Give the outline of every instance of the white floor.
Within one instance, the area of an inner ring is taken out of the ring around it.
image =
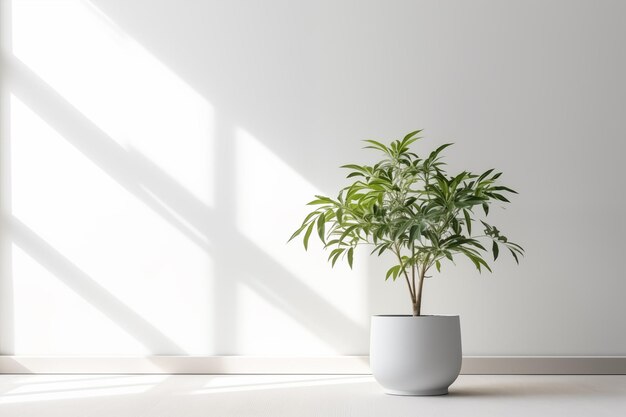
[[[370,376],[282,375],[173,375],[0,375],[0,416],[92,417],[189,416],[270,416],[275,417],[338,416],[380,417],[403,416],[481,416],[534,416],[626,416],[626,376],[487,376],[465,375],[460,377],[451,388],[449,395],[438,397],[401,397],[384,395]]]

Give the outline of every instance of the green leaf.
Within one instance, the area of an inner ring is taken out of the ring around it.
[[[365,167],[355,164],[346,164],[348,165],[343,165],[339,167],[341,168],[350,169],[359,171],[365,173],[367,172],[365,168]]]
[[[303,240],[305,250],[308,250],[308,244],[310,236],[314,227],[315,223],[312,221],[306,231]]]
[[[435,263],[436,268],[438,272],[441,272],[441,264],[439,260],[436,260]]]
[[[490,174],[494,171],[494,169],[490,169],[488,170],[479,176],[476,182],[479,183]]]
[[[409,139],[414,138],[412,137],[422,132],[422,129],[408,133],[403,139],[403,142],[408,140]]]
[[[307,205],[316,205],[331,204],[335,204],[335,202],[331,199],[327,197],[318,195],[316,195],[316,200],[310,201],[312,202],[307,203]]]
[[[491,188],[492,190],[501,191],[507,191],[516,194],[518,194],[518,192],[510,188],[503,186],[497,186]]]
[[[396,155],[398,152],[398,141],[393,141],[390,146],[392,153],[392,154]]]
[[[322,213],[318,218],[317,225],[317,231],[320,239],[324,244],[325,242],[325,214]]]
[[[493,272],[492,271],[488,264],[485,260],[480,257],[477,258],[477,259],[479,263],[481,263],[489,272]]]
[[[499,251],[498,245],[495,240],[494,242],[493,240],[492,250],[494,258],[494,262],[498,257]]]
[[[486,250],[484,246],[481,244],[475,239],[467,239],[462,243],[474,246],[484,251]]]
[[[374,247],[374,248],[370,253],[370,255],[372,255],[376,252],[382,249],[380,248],[385,245],[383,242],[383,244],[379,244]],[[384,247],[382,250],[384,251]]]
[[[468,257],[474,264],[478,271],[481,272],[481,265],[480,263],[475,256]]]
[[[486,216],[488,215],[489,211],[489,205],[487,203],[483,203],[482,206]]]
[[[481,266],[483,266],[492,273],[491,269],[485,260],[475,252],[470,251],[466,248],[463,249],[460,249],[461,252],[469,258],[478,270],[479,272],[483,272],[481,270]]]
[[[320,208],[318,208],[310,213],[306,216],[303,222],[303,224],[307,223],[319,212]]]
[[[348,250],[347,255],[348,264],[352,270],[353,264],[353,256],[354,248],[352,247]]]
[[[466,177],[468,173],[466,172],[462,172],[462,173],[453,178],[451,182],[450,187],[452,190],[456,189],[459,183]]]
[[[358,227],[358,225],[351,225],[344,230],[339,239],[341,243],[344,239]]]
[[[471,218],[469,213],[468,210],[464,209],[463,210],[464,216],[466,224],[467,232],[468,230],[468,235],[471,236]]]
[[[328,248],[328,247],[339,243],[339,241],[338,239],[334,239],[330,241],[327,241],[324,247],[324,248]]]
[[[363,173],[359,172],[353,172],[349,174],[348,174],[346,178],[350,178],[358,176],[362,176],[365,177],[365,175]]]
[[[363,141],[369,143],[373,146],[368,146],[365,148],[371,148],[378,149],[388,154],[390,153],[388,148],[386,146],[379,142],[374,140],[365,140]]]
[[[432,152],[431,153],[428,158],[429,162],[433,162],[437,157],[441,151],[454,144],[452,143],[448,143],[443,145],[442,145]]]
[[[337,248],[332,251],[328,258],[328,260],[332,260],[331,267],[335,267],[334,266],[340,254],[344,252],[345,248]]]
[[[445,178],[446,177],[438,176],[436,179],[437,182],[439,186],[443,192],[443,196],[447,196],[449,193],[449,189],[447,181]]]
[[[517,264],[519,265],[519,260],[517,254],[513,250],[509,248],[509,250],[514,258]]]
[[[456,218],[452,218],[451,223],[452,229],[456,235],[461,233],[461,228],[459,223],[457,219]]]
[[[420,225],[415,225],[411,227],[409,234],[409,243],[411,243],[417,240],[415,239],[420,237],[421,230]]]
[[[489,193],[489,195],[490,195],[498,200],[505,202],[510,202],[507,198],[500,194],[496,193]]]
[[[292,240],[302,232],[307,225],[307,223],[303,223],[300,228],[297,229],[291,236],[288,241],[289,242]]]
[[[343,223],[343,210],[342,208],[338,208],[336,212],[336,217],[339,224]]]
[[[386,281],[390,278],[388,277],[392,277],[394,281],[397,277],[399,273],[401,266],[399,265],[395,265],[388,270],[386,274],[385,281]]]

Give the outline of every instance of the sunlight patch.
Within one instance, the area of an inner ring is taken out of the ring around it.
[[[301,238],[287,244],[288,239],[304,218],[307,208],[305,204],[321,192],[290,166],[278,157],[260,141],[244,129],[238,128],[236,132],[236,218],[238,230],[259,249],[285,270],[284,294],[289,294],[289,280],[296,280],[343,315],[363,328],[367,327],[366,296],[363,289],[366,285],[367,273],[366,258],[356,258],[354,270],[350,270],[345,263],[338,263],[333,269],[326,260],[328,253],[321,250],[321,244],[312,239],[308,253],[303,249]],[[254,278],[263,281],[264,275],[273,273],[259,268]],[[297,300],[289,300],[295,309],[299,308]],[[292,346],[294,352],[299,352],[302,346]],[[302,344],[318,343],[313,340]],[[327,325],[332,328],[333,323]]]
[[[205,204],[213,205],[213,174],[211,168],[214,164],[214,114],[210,104],[162,63],[100,13],[88,2],[80,0],[51,0],[47,1],[15,0],[12,7],[13,52],[26,66],[112,139],[126,149],[135,149],[151,160]]]

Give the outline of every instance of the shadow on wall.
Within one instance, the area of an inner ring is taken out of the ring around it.
[[[216,206],[209,207],[143,154],[133,149],[125,150],[21,61],[11,54],[5,54],[1,63],[13,94],[121,186],[140,200],[214,259],[216,283],[212,308],[220,320],[215,323],[212,338],[216,354],[227,354],[229,348],[236,345],[236,322],[237,298],[236,285],[242,284],[250,288],[311,331],[338,351],[345,351],[354,345],[354,340],[366,340],[366,332],[363,328],[301,282],[293,277],[291,273],[238,231],[233,216],[234,197],[232,189],[234,157],[232,116],[224,115],[218,118],[217,163]],[[154,354],[185,354],[184,350],[150,323],[114,296],[17,218],[11,216],[3,221],[10,226],[10,233],[15,243],[76,293],[104,314]],[[323,160],[322,151],[310,152],[308,141],[293,141],[288,148],[299,158]],[[246,254],[246,261],[238,265],[241,274],[233,274],[229,266],[220,261],[237,252]],[[294,109],[289,103],[297,100],[298,92],[290,97],[283,97],[284,109]],[[216,74],[217,79],[233,79],[225,74]],[[283,138],[288,137],[286,132],[272,132]],[[273,146],[281,147],[287,143],[272,143]],[[295,164],[311,167],[297,160]],[[246,101],[243,96],[235,99]]]
[[[389,39],[411,39],[415,35],[411,1],[395,8],[380,4],[364,4],[360,2],[337,2],[328,0],[301,3],[277,1],[265,2],[188,2],[183,9],[177,1],[154,2],[149,0],[127,2],[123,0],[90,0],[95,12],[102,14],[147,49],[218,109],[223,120],[235,122],[258,138],[284,161],[324,192],[337,190],[342,172],[336,167],[346,163],[343,156],[352,154],[359,145],[358,140],[400,129],[410,131],[420,110],[413,94],[422,86],[388,82],[393,79],[416,80],[414,67],[389,64],[404,61],[420,53],[402,42],[390,43]],[[380,29],[371,24],[388,18],[396,23],[386,26],[387,38],[380,37]],[[351,16],[350,30],[346,30],[345,16]]]
[[[15,244],[26,252],[57,277],[66,285],[95,308],[102,312],[131,336],[135,338],[151,352],[156,353],[184,355],[184,350],[172,340],[163,334],[155,327],[118,299],[36,234],[16,218],[11,218],[6,224]]]

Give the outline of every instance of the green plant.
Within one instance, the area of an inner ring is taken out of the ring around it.
[[[517,193],[511,189],[496,182],[502,174],[490,169],[478,175],[465,171],[453,176],[446,174],[440,153],[452,144],[444,144],[423,158],[410,150],[410,145],[421,139],[420,130],[407,134],[402,140],[395,140],[388,146],[373,140],[366,140],[367,147],[383,153],[384,159],[372,166],[351,164],[342,166],[350,171],[346,178],[353,178],[353,183],[341,190],[336,199],[318,195],[308,204],[317,207],[308,214],[289,240],[303,233],[303,241],[305,249],[314,230],[330,253],[328,258],[332,265],[342,256],[352,268],[355,247],[362,245],[373,245],[372,254],[393,253],[397,263],[387,271],[385,279],[403,277],[408,286],[414,316],[420,316],[423,284],[427,272],[434,266],[440,273],[443,261],[453,261],[456,255],[466,256],[480,272],[483,267],[492,272],[483,254],[488,251],[481,241],[490,243],[494,261],[498,258],[501,247],[508,249],[517,263],[524,251],[521,246],[508,240],[497,228],[478,218],[477,208],[487,217],[490,205],[495,202],[509,203],[504,193]],[[481,235],[472,235],[472,223],[479,221],[483,226]]]

